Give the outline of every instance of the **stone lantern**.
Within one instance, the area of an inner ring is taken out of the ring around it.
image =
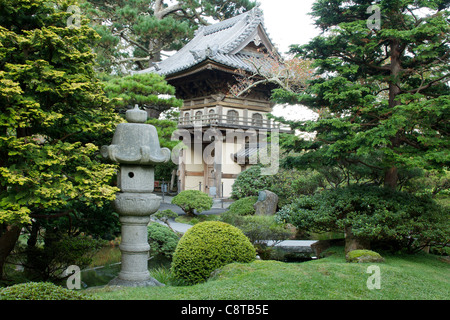
[[[109,285],[136,286],[161,286],[162,284],[150,277],[148,269],[148,260],[149,250],[147,226],[150,221],[150,215],[156,212],[160,206],[161,198],[152,193],[154,189],[154,165],[168,162],[170,158],[170,150],[166,148],[160,148],[156,127],[145,123],[148,113],[136,107],[127,111],[126,116],[127,123],[122,123],[117,126],[111,146],[102,146],[101,151],[103,157],[120,164],[120,172],[118,176],[118,186],[121,191],[117,194],[114,203],[115,210],[120,216],[122,240],[119,247],[122,255],[121,271],[116,278],[111,281]]]

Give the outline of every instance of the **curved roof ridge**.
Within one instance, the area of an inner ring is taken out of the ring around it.
[[[205,36],[224,30],[232,27],[243,18],[243,16],[247,14],[248,12],[245,13],[226,20],[222,21],[218,23],[203,27],[201,31],[202,31]]]
[[[234,17],[210,26],[200,28],[194,38],[172,56],[158,63],[147,69],[134,72],[135,73],[155,72],[162,75],[171,75],[188,69],[203,62],[208,59],[215,62],[237,69],[251,70],[251,66],[247,65],[246,60],[247,56],[245,54],[240,54],[241,49],[247,45],[249,41],[254,41],[258,42],[260,30],[258,28],[261,26],[262,33],[269,43],[270,47],[268,50],[276,49],[269,37],[264,25],[263,12],[258,6],[251,10]]]
[[[260,24],[262,25],[264,24],[263,13],[259,7],[256,7],[246,13],[246,25],[244,31],[236,38],[228,44],[227,44],[220,50],[225,53],[229,53],[238,47],[242,42],[244,40],[252,33],[253,33]]]

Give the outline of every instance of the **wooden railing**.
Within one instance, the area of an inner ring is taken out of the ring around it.
[[[181,116],[178,121],[178,126],[181,128],[185,127],[204,126],[218,126],[231,127],[244,128],[267,129],[278,129],[284,131],[290,131],[291,129],[289,126],[273,120],[274,119],[260,119],[248,117],[241,117],[222,115],[217,114],[213,113],[215,114],[210,114],[198,116]]]

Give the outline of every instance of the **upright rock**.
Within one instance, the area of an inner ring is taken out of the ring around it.
[[[274,193],[270,191],[266,190],[259,192],[258,200],[254,205],[255,211],[255,215],[273,215],[276,213],[278,205],[278,196]]]

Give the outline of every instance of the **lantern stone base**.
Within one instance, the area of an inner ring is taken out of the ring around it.
[[[121,270],[116,278],[111,281],[109,285],[138,287],[145,286],[164,286],[156,280],[150,277],[148,269],[148,260],[150,247],[148,243],[148,236],[147,227],[150,221],[150,215],[157,211],[160,204],[161,198],[151,193],[118,193],[114,205],[117,213],[119,213],[119,219],[121,223],[121,229],[122,239],[119,248],[122,254]]]
[[[121,279],[118,277],[116,277],[108,283],[109,286],[113,286],[132,287],[140,287],[159,286],[165,286],[165,285],[157,281],[156,279],[150,278],[147,280],[138,281],[132,280],[125,280]]]

